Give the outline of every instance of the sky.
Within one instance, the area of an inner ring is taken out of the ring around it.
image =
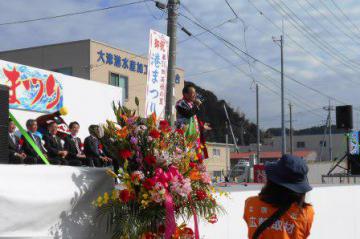
[[[354,126],[359,129],[360,111],[359,77],[360,69],[360,7],[359,1],[315,0],[229,0],[230,8],[224,0],[180,0],[178,23],[193,34],[203,33],[195,37],[190,37],[178,28],[177,66],[185,70],[185,80],[193,82],[206,89],[214,92],[219,98],[223,99],[253,122],[256,120],[256,100],[254,82],[259,84],[260,125],[263,129],[281,126],[281,112],[280,89],[281,77],[279,73],[281,64],[279,41],[280,35],[284,35],[284,73],[286,119],[289,119],[288,104],[292,104],[294,129],[323,125],[328,115],[323,106],[350,104],[354,106]],[[146,55],[148,48],[148,40],[150,28],[166,34],[166,14],[155,7],[154,2],[149,1],[105,11],[55,19],[18,24],[2,25],[2,23],[52,16],[132,2],[137,0],[14,0],[12,1],[0,1],[0,51],[84,39],[97,40],[140,55]],[[196,22],[222,38],[221,40],[193,23]],[[231,47],[225,43],[224,39],[237,48]],[[331,118],[335,120],[335,111]]]

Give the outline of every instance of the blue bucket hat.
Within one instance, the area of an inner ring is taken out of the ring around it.
[[[307,176],[308,168],[304,159],[292,155],[288,155],[284,154],[278,162],[265,163],[265,170],[267,179],[277,184],[287,188],[295,192],[300,193],[304,193],[308,192],[313,189],[309,184]]]

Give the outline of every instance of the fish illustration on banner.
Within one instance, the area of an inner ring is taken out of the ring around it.
[[[27,66],[4,61],[0,61],[0,83],[9,86],[9,107],[12,109],[19,109],[47,113],[51,113],[60,110],[63,105],[63,88],[59,81],[55,78],[58,74],[48,71],[37,69]]]

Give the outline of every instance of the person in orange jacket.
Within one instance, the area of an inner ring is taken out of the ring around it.
[[[248,227],[248,239],[304,239],[309,236],[314,216],[313,206],[305,202],[305,197],[306,193],[312,190],[307,178],[308,168],[304,159],[289,155],[284,155],[280,160],[274,163],[269,163],[265,165],[265,170],[267,178],[267,182],[261,191],[258,196],[248,198],[245,203],[244,218]]]

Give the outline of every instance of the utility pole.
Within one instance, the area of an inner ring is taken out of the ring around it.
[[[328,107],[323,107],[324,110],[328,111],[327,121],[326,122],[326,126],[327,126],[329,131],[328,136],[329,154],[329,160],[332,160],[333,158],[333,154],[332,137],[332,128],[331,130],[332,123],[331,112],[335,110],[335,108],[331,105],[331,101],[329,99],[329,103]],[[325,126],[324,134],[323,147],[325,146],[325,140],[326,128]],[[321,159],[321,153],[320,155],[320,161]]]
[[[292,119],[292,105],[293,104],[289,103],[289,107],[290,121],[290,153],[292,156],[293,152],[293,134]]]
[[[257,153],[256,164],[259,164],[260,162],[260,133],[259,116],[259,88],[257,83],[256,86],[256,113],[257,129]]]
[[[172,126],[174,123],[174,116],[173,107],[175,100],[174,92],[175,88],[175,75],[176,57],[177,31],[177,18],[178,4],[179,4],[178,0],[168,0],[167,8],[168,10],[167,34],[170,38],[169,51],[168,72],[167,79],[167,84],[166,103],[165,112],[166,118]]]
[[[225,122],[226,126],[225,140],[226,144],[226,160],[225,164],[226,162],[225,168],[226,166],[226,174],[224,175],[228,175],[229,171],[229,166],[228,162],[229,156],[228,152],[229,148],[228,141],[228,123],[227,121]]]
[[[282,36],[281,34],[280,39],[275,39],[275,37],[273,37],[273,41],[276,42],[280,42],[281,56],[281,119],[282,145],[282,155],[286,154],[286,137],[285,118],[285,112],[284,93],[284,70],[283,51],[283,47],[284,43],[283,34]]]

